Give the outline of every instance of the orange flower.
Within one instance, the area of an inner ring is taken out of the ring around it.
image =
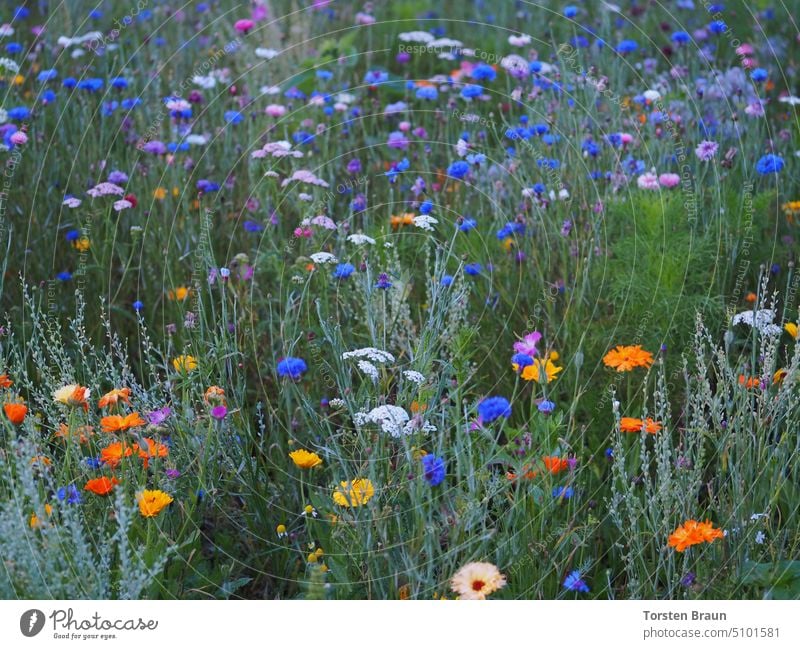
[[[739,375],[738,380],[738,384],[748,389],[759,388],[760,384],[760,380],[759,377],[746,377],[743,375]]]
[[[622,417],[620,421],[620,428],[622,432],[631,433],[637,433],[642,431],[643,425],[647,433],[651,434],[655,434],[662,429],[661,423],[655,421],[651,418],[647,418],[645,422],[642,419],[629,417]]]
[[[757,294],[753,292],[749,292],[745,297],[745,301],[749,303],[754,303],[757,299]]]
[[[710,543],[717,539],[724,537],[723,530],[715,529],[710,521],[699,522],[689,518],[668,537],[668,545],[676,549],[676,551],[681,552],[694,545],[702,543]]]
[[[0,388],[8,388],[12,386],[13,382],[8,378],[7,374],[0,374]]]
[[[149,466],[149,459],[159,457],[167,457],[169,453],[169,449],[166,445],[156,442],[150,438],[145,438],[148,447],[146,450],[141,448],[138,444],[134,444],[134,450],[138,451],[138,455],[143,461],[145,469]]]
[[[523,466],[523,471],[522,478],[529,480],[534,479],[538,475],[538,471],[530,469],[530,465]],[[516,480],[518,476],[510,471],[506,473],[507,479],[511,481]]]
[[[183,286],[168,291],[168,299],[175,301],[182,301],[186,299],[191,293],[191,289]]]
[[[567,459],[561,458],[557,456],[546,456],[542,458],[545,467],[551,475],[556,475],[569,468],[569,463]]]
[[[110,494],[113,490],[115,485],[120,482],[117,478],[113,477],[110,479],[104,476],[99,478],[91,479],[85,485],[84,489],[100,496],[104,496]]]
[[[98,407],[103,408],[113,405],[117,405],[120,400],[127,404],[131,404],[129,398],[132,391],[128,388],[123,388],[121,389],[113,389],[102,396],[98,403]]]
[[[225,392],[223,388],[213,385],[206,390],[204,396],[204,400],[207,405],[226,405]]]
[[[56,402],[71,406],[82,406],[84,410],[88,410],[88,404],[87,399],[90,393],[88,388],[75,384],[69,384],[53,392],[52,396]]]
[[[61,423],[58,430],[55,434],[56,437],[68,439],[77,438],[80,444],[88,443],[89,437],[94,436],[94,431],[92,427],[88,426],[80,426],[71,431],[67,425],[63,423]]]
[[[125,416],[115,415],[106,416],[101,419],[101,425],[103,432],[110,433],[124,431],[136,427],[145,425],[146,423],[136,411]]]
[[[606,366],[614,369],[618,372],[625,372],[630,371],[638,367],[650,367],[654,361],[651,353],[641,348],[641,344],[631,346],[618,346],[610,351],[604,356],[603,361]]]
[[[111,468],[116,468],[123,457],[128,457],[132,454],[133,450],[130,446],[121,442],[115,442],[106,447],[101,450],[100,455],[101,460]]]
[[[28,408],[22,403],[6,403],[3,407],[6,416],[12,424],[19,425],[23,422],[28,411]]]
[[[392,229],[397,230],[400,226],[411,225],[415,216],[413,213],[406,213],[401,215],[391,215],[390,222]]]

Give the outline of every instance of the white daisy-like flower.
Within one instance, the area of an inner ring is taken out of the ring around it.
[[[329,264],[338,263],[338,259],[332,254],[327,252],[318,252],[310,255],[310,257],[314,263],[319,264]]]
[[[303,192],[302,192],[298,194],[298,198],[301,200],[308,202],[312,202],[313,200],[313,196],[307,193]]]
[[[75,208],[81,205],[82,201],[75,197],[69,197],[64,200],[62,204],[70,208]]]
[[[462,42],[454,39],[446,38],[439,38],[429,42],[428,45],[433,48],[461,48],[464,44]]]
[[[17,74],[19,71],[19,66],[16,62],[9,58],[5,57],[0,57],[0,69],[4,70],[13,74]]]
[[[205,145],[208,141],[208,137],[204,135],[198,134],[190,134],[185,137],[185,141],[191,145]]]
[[[353,102],[357,98],[353,94],[345,92],[340,92],[334,96],[334,100],[339,103],[349,104]]]
[[[357,365],[360,371],[370,377],[374,383],[377,383],[379,376],[379,372],[377,367],[373,364],[366,360],[363,359],[358,361]]]
[[[382,431],[387,433],[394,437],[410,434],[413,431],[407,431],[406,426],[409,421],[409,415],[402,407],[391,405],[383,405],[372,409],[369,413],[360,412],[353,414],[353,422],[358,426],[363,426],[367,424],[372,423],[379,425]]]
[[[375,363],[379,364],[394,363],[396,358],[389,352],[372,347],[366,347],[342,353],[342,359],[345,360],[356,358],[365,358]]]
[[[442,52],[438,54],[437,58],[443,60],[452,61],[456,60],[456,57],[452,54],[448,52]]]
[[[459,157],[464,157],[469,150],[469,146],[467,142],[463,138],[459,138],[459,139],[456,145],[456,152]]]
[[[744,311],[733,316],[732,321],[732,325],[745,324],[756,329],[763,335],[780,335],[782,331],[780,326],[772,324],[776,315],[773,309],[763,309],[756,311]]]
[[[779,97],[778,101],[781,103],[786,103],[792,106],[800,105],[800,98],[792,95],[787,96]]]
[[[398,35],[399,40],[404,42],[425,43],[430,43],[435,37],[431,33],[423,31],[413,31],[409,32],[403,32]]]
[[[192,79],[192,83],[197,86],[203,89],[210,89],[214,88],[217,84],[217,79],[212,75],[195,75]]]
[[[364,244],[373,245],[376,243],[375,239],[368,236],[360,233],[355,233],[357,234],[352,234],[347,237],[348,241],[357,245],[362,245]]]
[[[402,372],[406,379],[418,385],[420,385],[426,381],[424,375],[419,372],[412,370],[406,370]]]
[[[656,90],[652,89],[648,89],[642,94],[647,101],[654,102],[661,98],[661,93]]]
[[[255,48],[255,55],[260,58],[267,60],[270,60],[278,56],[280,53],[279,51],[271,48]]]
[[[509,36],[508,41],[509,44],[516,47],[520,47],[529,45],[532,41],[532,37],[526,34],[522,34],[520,35],[515,35]]]
[[[438,222],[436,219],[429,215],[418,215],[413,220],[413,224],[417,227],[426,231],[434,231],[433,225],[437,224]]]
[[[0,26],[0,36],[4,37],[13,35],[15,31],[13,27],[9,23],[5,23]]]
[[[276,86],[261,86],[259,89],[260,94],[265,95],[275,95],[280,94],[281,91],[279,86]]]

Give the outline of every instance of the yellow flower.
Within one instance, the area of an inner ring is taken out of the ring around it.
[[[183,301],[188,297],[191,291],[188,287],[181,286],[169,291],[168,292],[168,299],[176,301]]]
[[[179,372],[189,372],[195,370],[197,367],[196,359],[190,355],[182,355],[173,359],[172,363],[175,370]]]
[[[84,236],[72,242],[73,247],[80,252],[84,252],[88,250],[91,246],[90,239]]]
[[[333,493],[332,497],[335,503],[344,507],[357,507],[367,503],[373,497],[375,492],[374,487],[370,480],[365,478],[356,478],[351,482],[343,480]]]
[[[167,192],[165,188],[161,187],[159,187],[154,190],[153,195],[154,199],[159,200],[163,200],[166,196]]]
[[[287,534],[287,529],[285,525],[283,524],[279,524],[276,528],[276,532],[279,538],[285,537]]]
[[[797,339],[798,337],[798,325],[794,323],[789,323],[784,324],[784,329],[792,338]]]
[[[304,469],[309,469],[322,464],[322,459],[315,453],[307,451],[303,449],[299,449],[289,454],[289,456],[297,467]]]
[[[31,528],[34,529],[41,527],[43,523],[34,512],[31,516],[29,523]],[[52,508],[50,504],[45,504],[44,510],[48,517],[52,514]]]
[[[482,562],[473,562],[467,564],[457,571],[451,579],[451,589],[459,595],[459,599],[468,600],[484,600],[490,594],[506,585],[505,576],[501,574],[496,566],[490,563]]]
[[[145,490],[137,496],[140,512],[143,517],[153,517],[158,515],[163,508],[173,502],[173,498],[161,490]]]
[[[71,406],[82,406],[88,408],[87,400],[90,393],[89,389],[77,384],[70,384],[60,388],[52,393],[53,398],[56,402]]]
[[[556,377],[564,368],[556,366],[549,358],[546,362],[540,359],[535,359],[533,364],[524,367],[521,377],[527,381],[535,381],[539,383],[549,383],[556,378]],[[512,364],[514,371],[518,371],[519,367],[517,363]],[[546,378],[546,381],[542,380]]]

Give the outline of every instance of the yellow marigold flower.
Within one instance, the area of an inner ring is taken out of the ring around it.
[[[164,507],[173,502],[173,498],[166,493],[160,490],[145,490],[137,496],[140,512],[143,517],[154,517],[158,515]]]
[[[175,370],[179,372],[191,372],[197,368],[197,363],[195,358],[190,355],[182,355],[173,359],[172,363]]]
[[[316,563],[318,559],[316,553],[311,552],[307,557],[307,562],[310,563]]]
[[[21,85],[23,84],[25,80],[24,76],[18,74],[18,75],[15,76],[13,81],[15,85]]]
[[[556,366],[549,358],[546,362],[540,359],[535,359],[533,363],[524,367],[521,376],[524,380],[529,381],[533,380],[539,383],[550,383],[563,369],[563,367]],[[513,362],[512,366],[515,372],[519,370],[519,365]]]
[[[130,399],[131,389],[126,387],[127,388],[113,389],[103,395],[98,402],[98,408],[105,408],[109,406],[116,405],[121,401],[127,404],[130,404]]]
[[[363,478],[356,478],[351,482],[343,480],[333,493],[332,498],[336,504],[345,507],[357,507],[365,504],[373,497],[375,492],[373,484],[369,479]]]
[[[81,252],[85,252],[90,249],[91,245],[90,239],[84,236],[72,242],[72,247]]]
[[[322,464],[322,459],[315,453],[306,451],[303,448],[289,453],[289,456],[297,467],[304,469],[310,469]]]
[[[166,196],[167,192],[165,188],[161,187],[157,187],[153,192],[153,195],[154,199],[159,200],[163,200]]]
[[[614,369],[618,372],[625,372],[630,371],[638,367],[650,367],[654,361],[651,353],[642,349],[641,345],[623,346],[620,345],[610,351],[604,356],[603,361],[606,366]]]
[[[175,301],[182,301],[186,299],[191,293],[191,289],[184,286],[180,286],[168,291],[168,299]]]
[[[490,594],[506,585],[506,580],[495,565],[487,562],[473,562],[467,564],[457,571],[451,579],[451,589],[459,595],[459,599],[468,600],[484,600]]]
[[[784,325],[784,329],[792,338],[797,339],[798,337],[798,325],[794,323],[787,323]]]

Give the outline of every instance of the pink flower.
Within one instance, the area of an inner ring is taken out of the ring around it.
[[[70,208],[75,208],[81,205],[82,201],[75,197],[69,197],[64,200],[62,204]]]
[[[521,341],[518,341],[513,344],[513,348],[515,352],[528,355],[529,356],[534,356],[538,354],[537,345],[540,340],[541,340],[542,336],[538,331],[533,331],[524,336]]]
[[[718,148],[718,144],[714,141],[704,140],[696,147],[695,152],[698,158],[702,161],[706,162],[712,160],[716,155]]]
[[[113,207],[115,211],[119,212],[123,210],[131,208],[133,206],[131,202],[125,199],[122,199],[114,202]]]
[[[283,116],[287,111],[286,107],[282,105],[276,104],[269,104],[265,109],[265,113],[271,117],[277,118]]]
[[[753,54],[754,52],[753,46],[747,43],[744,43],[735,49],[737,55],[741,56],[745,56]]]
[[[411,123],[407,121],[402,121],[398,124],[398,128],[401,132],[405,133],[409,131],[411,127]]]
[[[245,33],[245,34],[253,28],[255,24],[253,20],[247,19],[240,19],[234,23],[234,28],[238,31]]]
[[[637,184],[640,189],[651,190],[655,190],[659,189],[658,178],[655,173],[651,172],[646,172],[638,177]]]
[[[28,139],[27,135],[22,131],[16,131],[11,135],[10,140],[14,145],[23,145],[27,143]]]
[[[391,148],[404,150],[408,148],[409,144],[408,138],[402,133],[398,131],[390,133],[387,141],[387,145]]]
[[[658,181],[664,187],[668,188],[672,188],[678,185],[680,181],[680,177],[678,174],[670,173],[660,174]]]
[[[627,133],[620,133],[621,142],[625,145],[629,144],[634,141],[632,140],[634,139],[632,135]]]
[[[215,419],[220,420],[224,419],[227,414],[227,407],[224,405],[218,405],[213,408],[211,412],[212,415]]]

